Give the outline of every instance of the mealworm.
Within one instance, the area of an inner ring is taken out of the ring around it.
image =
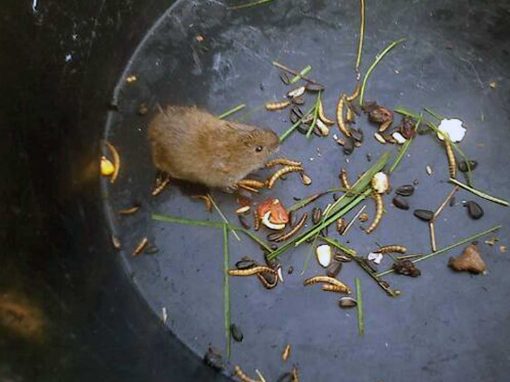
[[[346,121],[349,123],[353,122],[355,119],[355,115],[354,113],[348,104],[347,105],[347,110],[346,117]]]
[[[244,373],[239,366],[236,365],[234,368],[234,375],[238,378],[243,382],[260,382],[260,380],[256,380],[251,378]]]
[[[338,293],[348,293],[345,288],[336,286],[337,285],[325,284],[323,285],[322,286],[322,290],[325,291],[333,292]]]
[[[376,252],[381,253],[397,253],[404,254],[407,252],[407,248],[403,246],[399,245],[387,245],[379,248]]]
[[[107,141],[104,142],[110,151],[113,158],[114,171],[110,179],[110,183],[114,183],[118,176],[118,175],[120,168],[121,163],[120,156],[117,150],[112,144]]]
[[[343,117],[345,104],[346,103],[344,94],[342,94],[339,99],[338,104],[337,102],[336,115],[337,123],[340,131],[344,134],[349,137],[351,136],[351,133],[346,124]]]
[[[258,180],[252,179],[243,179],[237,183],[238,186],[242,185],[257,189],[261,189],[265,187],[266,185],[266,183]]]
[[[193,194],[192,199],[196,199],[203,200],[205,204],[207,211],[210,212],[212,211],[212,202],[210,198],[206,195],[194,195]]]
[[[230,269],[227,271],[229,276],[249,276],[261,273],[266,272],[272,273],[276,275],[276,271],[271,268],[264,266],[257,266],[247,269]]]
[[[278,282],[278,276],[276,276],[275,275],[274,280],[271,284],[261,273],[258,273],[256,276],[266,289],[270,289],[275,288]]]
[[[277,158],[267,162],[265,165],[266,168],[270,168],[276,166],[276,165],[293,166],[302,166],[302,162],[292,160],[285,158]]]
[[[334,122],[336,121],[332,120],[325,115],[323,106],[322,99],[319,99],[318,108],[318,116],[321,121],[328,125],[333,125],[336,123]]]
[[[140,209],[140,205],[134,205],[133,207],[122,209],[117,212],[121,215],[130,215],[135,213]]]
[[[309,214],[305,213],[304,213],[294,227],[293,227],[286,233],[284,233],[274,239],[275,242],[281,242],[286,240],[295,235],[304,225]]]
[[[281,110],[289,106],[291,102],[289,100],[285,100],[283,101],[269,102],[265,104],[265,106],[266,110],[270,111],[274,111]]]
[[[303,167],[299,166],[285,166],[276,172],[268,179],[267,186],[268,189],[271,189],[276,181],[278,179],[284,175],[291,172],[299,172],[303,171]]]
[[[142,252],[147,245],[148,243],[148,238],[146,237],[144,237],[138,244],[132,253],[132,256],[137,256],[142,253]]]
[[[348,180],[347,176],[347,172],[343,167],[340,172],[340,178],[342,185],[345,189],[349,190],[351,187]]]
[[[350,293],[350,288],[344,284],[340,281],[332,277],[319,275],[320,276],[315,276],[307,279],[303,282],[305,286],[320,283],[324,283],[336,286],[336,287],[341,288],[346,292],[344,293]]]
[[[374,191],[372,195],[375,201],[376,206],[376,210],[374,219],[371,225],[367,228],[365,232],[369,234],[377,228],[382,218],[383,213],[384,209],[384,205],[382,195]]]
[[[357,83],[352,94],[348,96],[346,96],[346,101],[351,102],[355,100],[359,95],[360,94],[361,86],[360,82],[357,82]]]
[[[282,360],[285,361],[289,358],[291,350],[291,345],[289,344],[287,344],[282,352]]]
[[[167,175],[163,181],[161,181],[161,183],[153,189],[152,194],[152,196],[156,196],[160,194],[166,187],[169,183],[170,181],[170,177]]]
[[[448,161],[449,174],[450,178],[455,178],[456,176],[456,172],[457,166],[455,156],[453,151],[451,142],[447,139],[445,137],[444,142],[445,148]]]

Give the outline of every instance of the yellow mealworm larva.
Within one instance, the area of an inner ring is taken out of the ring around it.
[[[304,225],[309,214],[305,213],[304,213],[297,223],[296,223],[294,227],[290,228],[292,229],[286,233],[284,233],[273,240],[276,242],[281,242],[286,240],[295,235]]]
[[[335,123],[335,121],[327,117],[324,112],[323,104],[321,99],[320,98],[318,105],[318,116],[321,121],[327,125],[334,125]]]
[[[338,293],[350,293],[350,290],[348,289],[346,290],[345,288],[336,286],[337,285],[325,284],[323,285],[322,286],[322,290],[325,291],[333,292]]]
[[[282,176],[288,173],[293,172],[299,172],[303,171],[303,167],[299,166],[285,166],[276,172],[268,179],[267,186],[268,189],[271,189],[276,181],[277,180]]]
[[[116,179],[117,179],[121,164],[120,156],[117,150],[112,144],[107,141],[105,141],[105,143],[109,150],[113,158],[113,162],[114,170],[112,176],[111,174],[110,183],[114,183]]]
[[[276,166],[276,165],[293,166],[302,166],[302,162],[292,160],[285,158],[277,158],[267,162],[265,166],[266,168],[270,168]]]
[[[346,285],[337,279],[328,276],[324,276],[320,275],[318,276],[310,277],[304,281],[304,286],[320,283],[324,283],[336,286],[336,287],[341,288],[347,293],[350,293],[350,288]]]
[[[355,115],[353,111],[349,105],[350,104],[346,104],[347,106],[346,120],[348,123],[352,123],[355,119]]]
[[[355,100],[359,95],[360,94],[361,86],[360,82],[357,82],[357,83],[354,90],[352,94],[348,96],[346,96],[346,101],[351,102]]]
[[[407,252],[407,248],[403,246],[399,245],[387,245],[379,248],[376,252],[381,253],[399,253],[404,254]]]
[[[265,104],[265,106],[266,110],[270,111],[274,111],[281,110],[289,106],[291,102],[289,100],[285,100],[283,101],[269,102]]]
[[[242,185],[257,189],[261,189],[265,187],[266,185],[266,183],[258,180],[252,179],[244,179],[240,181],[239,181],[237,185],[240,186]]]
[[[192,199],[196,199],[203,200],[205,204],[207,211],[210,212],[212,211],[212,202],[209,196],[205,195],[194,195],[193,194]]]
[[[343,168],[342,167],[340,174],[340,178],[342,186],[343,187],[348,190],[351,188],[351,187],[348,180],[347,175],[347,171]]]
[[[298,370],[296,366],[295,365],[292,369],[291,374],[291,382],[299,382],[299,379]]]
[[[121,243],[118,237],[112,234],[111,239],[113,247],[117,250],[121,248]]]
[[[337,123],[340,131],[345,135],[349,137],[351,136],[351,132],[350,131],[345,123],[343,113],[344,115],[344,109],[346,102],[345,98],[345,94],[342,94],[339,99],[338,104],[337,102],[336,115]]]
[[[251,192],[258,193],[259,193],[259,190],[255,188],[242,184],[237,184],[238,187]]]
[[[382,195],[376,192],[373,192],[372,195],[375,201],[376,205],[376,210],[374,219],[371,225],[367,228],[365,232],[369,234],[375,230],[378,226],[382,218],[383,213],[384,209],[384,205]]]
[[[449,174],[450,178],[454,178],[455,180],[456,174],[456,168],[457,168],[455,156],[453,151],[451,142],[447,139],[444,139],[445,148],[448,161]]]
[[[230,269],[226,272],[231,276],[249,276],[261,273],[266,272],[272,273],[276,275],[276,271],[271,268],[264,266],[256,266],[251,268],[245,269]]]
[[[278,282],[278,276],[274,276],[274,280],[271,284],[262,274],[263,273],[258,273],[256,276],[266,289],[270,289],[275,288]]]
[[[133,252],[132,251],[132,256],[137,256],[142,253],[142,252],[147,245],[148,243],[148,238],[146,237],[144,237],[137,245]]]
[[[259,382],[261,381],[257,380],[251,378],[244,373],[240,367],[236,365],[234,369],[234,375],[238,378],[243,382]]]

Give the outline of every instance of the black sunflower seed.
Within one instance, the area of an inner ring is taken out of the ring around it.
[[[405,185],[398,187],[395,192],[397,193],[396,194],[407,197],[407,196],[411,196],[414,193],[415,189],[413,185]]]
[[[233,339],[237,342],[242,342],[242,341],[244,337],[242,332],[240,328],[235,324],[231,324],[230,327],[230,331]]]
[[[395,206],[396,207],[403,210],[407,210],[409,209],[409,205],[407,201],[403,198],[399,196],[397,196],[393,198],[392,202]]]
[[[459,171],[464,172],[468,172],[468,162],[469,164],[470,170],[472,171],[477,167],[478,163],[478,162],[474,160],[471,160],[467,161],[463,160],[458,162],[458,167]]]
[[[484,212],[481,206],[477,203],[473,201],[469,201],[463,206],[467,207],[468,214],[471,218],[476,220],[481,218],[484,214]]]
[[[429,222],[433,219],[434,215],[433,211],[421,209],[415,209],[413,213],[416,217],[423,221]]]

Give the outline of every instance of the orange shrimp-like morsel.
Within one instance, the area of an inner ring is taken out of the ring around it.
[[[369,234],[375,230],[378,226],[382,218],[383,213],[384,209],[384,205],[382,195],[376,192],[373,192],[372,195],[375,201],[376,206],[376,210],[374,219],[371,225],[367,228],[365,232]]]

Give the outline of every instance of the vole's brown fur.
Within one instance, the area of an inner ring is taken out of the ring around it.
[[[194,107],[168,106],[165,110],[154,117],[149,126],[149,138],[151,142],[153,159],[155,166],[175,178],[224,189],[234,189],[236,183],[250,173],[262,167],[268,159],[270,155],[278,149],[279,143],[278,137],[273,131],[233,122],[221,120],[209,113]]]

